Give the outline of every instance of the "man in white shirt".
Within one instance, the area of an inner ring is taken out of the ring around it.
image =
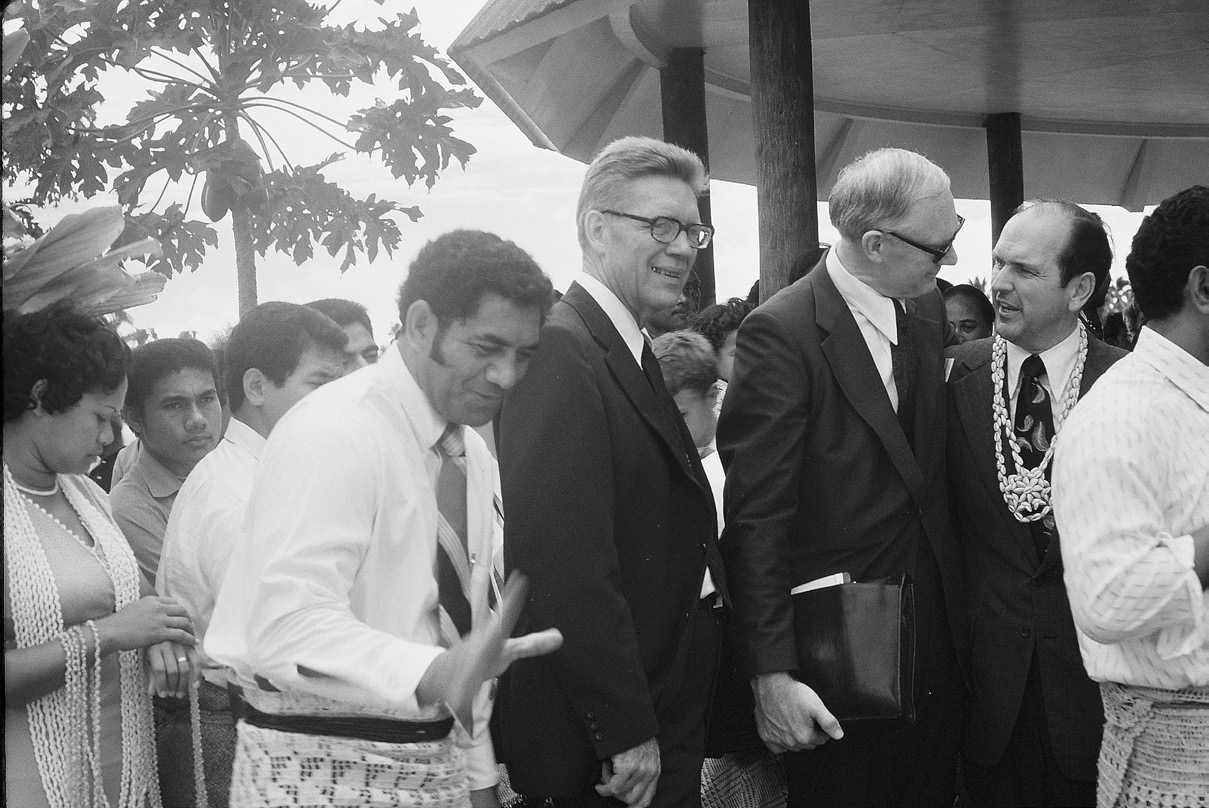
[[[346,335],[332,320],[310,308],[288,303],[268,302],[248,312],[234,328],[225,346],[225,378],[232,417],[219,445],[195,466],[180,489],[165,531],[156,584],[158,593],[177,599],[188,611],[199,641],[204,638],[221,582],[237,542],[258,460],[266,439],[279,419],[305,395],[342,375]],[[202,707],[206,716],[202,737],[210,805],[225,805],[234,750],[234,723],[227,698],[225,673],[203,653]],[[161,777],[166,807],[193,805],[192,745],[186,705],[181,704],[158,734]]]
[[[1084,663],[1091,678],[1100,682],[1106,720],[1099,762],[1098,805],[1202,805],[1209,787],[1209,527],[1209,186],[1194,186],[1164,201],[1139,227],[1126,264],[1136,304],[1147,321],[1131,354],[1112,367],[1072,413],[1058,441],[1054,469],[1054,504],[1069,595]]]
[[[842,238],[807,274],[750,313],[738,330],[734,376],[727,390],[718,427],[718,446],[726,472],[727,532],[721,545],[731,583],[739,638],[755,692],[757,728],[773,752],[785,751],[790,806],[952,806],[964,683],[959,666],[967,632],[960,559],[950,520],[944,469],[943,345],[950,332],[935,279],[942,266],[957,261],[952,245],[961,226],[945,171],[919,154],[899,149],[878,149],[844,167],[829,197],[830,216]],[[914,584],[916,639],[914,697],[916,720],[868,720],[842,726],[813,688],[800,681],[791,588],[842,572],[863,583],[910,576]]]
[[[547,652],[558,645],[557,632],[506,641],[525,595],[505,586],[500,619],[489,615],[495,465],[481,438],[462,425],[481,425],[497,414],[504,395],[526,371],[551,294],[550,282],[525,252],[491,234],[457,230],[428,243],[414,260],[399,296],[401,335],[381,361],[309,395],[276,425],[262,452],[241,534],[206,631],[205,650],[216,662],[228,666],[240,691],[237,753],[231,791],[233,806],[369,804],[494,805],[497,776],[487,725],[490,714],[489,687],[482,684],[519,655]]]
[[[1095,769],[1103,720],[1098,686],[1088,678],[1082,666],[1066,593],[1047,485],[1050,457],[1046,452],[1075,402],[1124,352],[1097,339],[1080,321],[1080,311],[1096,305],[1108,283],[1113,250],[1100,217],[1066,201],[1027,202],[1005,225],[992,254],[997,337],[970,341],[950,349],[948,475],[957,534],[963,548],[970,613],[976,616],[970,639],[971,707],[964,734],[964,780],[973,806],[1089,807],[1095,804]]]

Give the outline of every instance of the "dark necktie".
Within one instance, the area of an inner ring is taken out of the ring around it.
[[[1047,372],[1044,363],[1040,356],[1034,354],[1025,359],[1021,368],[1020,386],[1017,398],[1014,428],[1016,442],[1025,468],[1032,469],[1037,467],[1042,461],[1055,433],[1050,397],[1039,378]],[[1038,559],[1044,558],[1054,531],[1055,523],[1051,512],[1042,519],[1029,523]],[[1045,474],[1048,481],[1050,471],[1047,467]]]
[[[679,417],[679,411],[672,396],[667,390],[660,363],[653,353],[650,342],[645,339],[641,357],[641,367],[656,397],[664,409]]]
[[[893,301],[896,317],[897,343],[891,346],[892,362],[892,373],[898,395],[898,419],[909,444],[914,448],[914,425],[916,386],[918,371],[918,349],[909,326],[904,305],[898,301]]]
[[[437,497],[439,514],[437,559],[438,563],[438,591],[443,638],[450,646],[471,630],[472,614],[468,596],[471,571],[467,547],[467,481],[465,469],[465,449],[460,425],[450,424],[437,442],[437,450],[442,459],[437,488]]]

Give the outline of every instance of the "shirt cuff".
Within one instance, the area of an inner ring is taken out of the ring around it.
[[[1157,538],[1161,544],[1171,550],[1181,565],[1187,570],[1180,585],[1185,587],[1192,617],[1191,621],[1167,627],[1159,631],[1156,640],[1156,651],[1161,659],[1168,661],[1190,655],[1205,645],[1209,637],[1209,622],[1206,618],[1206,595],[1195,572],[1195,550],[1192,536],[1187,534],[1175,537],[1160,533]]]

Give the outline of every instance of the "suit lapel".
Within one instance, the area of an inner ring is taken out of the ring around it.
[[[824,266],[820,263],[820,271],[810,273],[809,278],[814,287],[818,303],[816,307],[816,323],[827,335],[820,345],[841,391],[856,411],[876,433],[915,501],[924,503],[924,479],[921,467],[903,433],[863,336],[842,296],[836,288]]]
[[[1038,568],[1031,530],[1026,524],[1019,521],[1006,505],[999,484],[995,455],[993,396],[999,394],[994,388],[991,376],[992,339],[975,342],[975,349],[960,362],[966,373],[950,383],[961,428],[966,436],[982,483],[988,490],[996,512],[1010,534],[1018,553],[1017,561],[1020,569],[1031,572]]]
[[[661,438],[682,470],[704,490],[709,491],[708,484],[699,462],[693,463],[686,449],[694,444],[682,434],[683,422],[668,401],[659,398],[608,316],[587,291],[577,284],[573,284],[561,300],[576,310],[592,336],[605,352],[605,361],[616,382],[641,416]]]

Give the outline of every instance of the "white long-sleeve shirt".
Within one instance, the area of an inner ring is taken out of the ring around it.
[[[165,531],[156,580],[157,593],[177,600],[188,612],[197,637],[204,639],[212,616],[215,601],[233,551],[237,545],[260,454],[266,440],[257,432],[236,418],[232,418],[219,445],[194,467],[179,492]],[[226,678],[202,650],[202,660],[206,679],[222,686]]]
[[[1166,689],[1209,685],[1209,599],[1194,570],[1191,532],[1209,523],[1209,367],[1155,331],[1144,328],[1133,353],[1108,370],[1072,412],[1057,439],[1053,477],[1053,499],[1068,592],[1085,666],[1093,680]]]
[[[447,424],[428,401],[393,346],[379,363],[312,392],[277,422],[260,459],[240,542],[229,565],[204,642],[212,659],[233,669],[239,682],[250,688],[258,675],[282,691],[334,701],[345,712],[419,721],[445,716],[443,706],[419,707],[415,689],[433,659],[441,653],[436,568],[439,457],[434,447]],[[465,435],[467,476],[468,545],[472,566],[470,599],[475,626],[486,620],[494,521],[495,463],[482,439],[467,428]],[[460,740],[466,749],[471,790],[495,785],[497,777],[487,724],[490,714],[489,689],[485,685],[475,703],[473,738]]]

